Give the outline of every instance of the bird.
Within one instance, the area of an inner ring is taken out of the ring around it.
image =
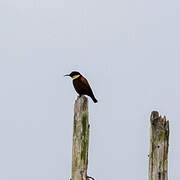
[[[98,102],[94,95],[92,90],[86,78],[81,75],[80,73],[76,71],[73,71],[69,74],[67,74],[63,76],[68,76],[72,78],[73,82],[73,85],[76,91],[79,95],[81,97],[82,95],[86,95],[90,97],[91,97],[91,98],[95,104],[96,103]]]

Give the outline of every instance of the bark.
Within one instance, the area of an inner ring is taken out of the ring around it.
[[[165,116],[163,117],[159,116],[159,114],[157,111],[153,111],[151,114],[150,121],[151,125],[150,130],[151,130],[150,139],[150,145],[149,164],[149,180],[168,180],[168,157],[169,137],[169,121],[167,121]]]
[[[72,180],[87,180],[87,176],[88,160],[88,155],[89,135],[89,128],[88,109],[88,99],[84,96],[80,97],[78,97],[76,101],[75,100],[74,113],[74,119],[73,134],[73,138],[72,157]]]

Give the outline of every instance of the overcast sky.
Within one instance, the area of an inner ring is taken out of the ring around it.
[[[73,88],[71,79],[62,77],[73,70],[80,71],[89,81],[98,100],[96,105],[89,99],[90,122],[91,126],[90,133],[89,162],[88,174],[99,180],[132,180],[144,180],[148,178],[149,128],[149,118],[152,110],[158,110],[161,115],[166,115],[170,123],[169,180],[179,180],[180,152],[180,130],[180,85],[179,81],[180,75],[180,10],[180,4],[178,0],[153,0],[149,1],[141,0],[128,0],[124,1],[114,0],[75,0],[31,0],[27,1],[21,0],[0,0],[0,7],[0,129],[0,180],[68,180],[71,176],[71,156],[72,142],[73,108],[77,95]]]

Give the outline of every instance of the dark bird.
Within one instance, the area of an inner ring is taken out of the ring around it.
[[[75,71],[71,72],[70,74],[64,75],[66,76],[70,76],[73,80],[73,84],[76,91],[79,95],[79,96],[83,95],[87,95],[91,97],[95,104],[96,102],[97,104],[97,101],[89,84],[85,77],[82,76],[79,72]]]

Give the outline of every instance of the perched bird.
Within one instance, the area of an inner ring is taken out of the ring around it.
[[[87,95],[91,97],[95,104],[96,102],[97,104],[97,101],[89,84],[85,77],[84,77],[79,73],[80,72],[74,71],[69,74],[65,75],[66,76],[70,76],[73,80],[73,84],[76,91],[80,96],[83,95]]]

